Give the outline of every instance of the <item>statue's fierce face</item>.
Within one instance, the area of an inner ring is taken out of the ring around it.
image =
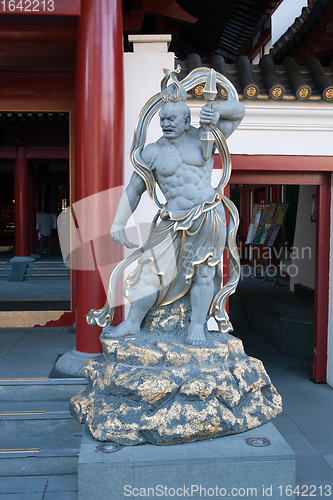
[[[162,108],[159,114],[160,118],[160,125],[162,129],[164,136],[168,139],[176,139],[182,136],[185,131],[189,129],[190,123],[190,112],[188,106],[184,102],[180,101],[173,103],[166,103]]]

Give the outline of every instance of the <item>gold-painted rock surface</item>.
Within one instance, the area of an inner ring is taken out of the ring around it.
[[[70,412],[85,425],[87,432],[99,441],[113,441],[122,445],[135,445],[145,443],[168,445],[212,438],[243,432],[270,421],[282,410],[282,399],[272,384],[261,361],[247,356],[240,340],[228,334],[206,333],[207,342],[202,348],[184,344],[180,335],[143,335],[112,340],[102,339],[104,354],[87,362],[85,368],[89,385],[70,401]]]

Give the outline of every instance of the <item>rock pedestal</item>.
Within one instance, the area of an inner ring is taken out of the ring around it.
[[[148,443],[159,445],[178,444],[235,434],[252,429],[268,422],[283,410],[281,398],[272,384],[261,361],[246,355],[241,341],[229,334],[209,331],[206,335],[206,344],[201,347],[185,345],[186,316],[175,325],[167,324],[168,333],[161,326],[161,315],[155,313],[155,319],[159,317],[158,324],[147,321],[141,335],[119,339],[101,339],[105,354],[86,362],[85,369],[89,385],[69,402],[71,412],[85,427],[88,434],[100,441],[112,441],[121,445],[134,445]]]

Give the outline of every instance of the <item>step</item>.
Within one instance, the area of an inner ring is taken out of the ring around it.
[[[33,268],[35,269],[27,269],[25,273],[25,277],[44,276],[70,276],[70,271],[68,268],[54,269],[43,269],[37,268],[39,269]]]
[[[69,270],[69,268],[68,267],[64,265],[58,266],[52,266],[46,265],[48,266],[35,265],[31,265],[27,267],[27,271],[45,270],[52,271],[58,271]]]
[[[49,437],[40,436],[36,437],[22,437],[0,438],[0,476],[4,477],[9,476],[33,476],[65,474],[72,474],[77,473],[79,449],[81,442],[81,436],[54,436]]]
[[[25,379],[20,378],[16,379],[0,379],[0,402],[21,402],[44,401],[68,401],[80,391],[85,388],[88,382],[86,378],[63,378],[59,379],[39,378],[35,378]]]
[[[34,270],[26,271],[25,276],[25,277],[41,276],[45,275],[50,276],[56,276],[61,275],[66,276],[70,276],[70,271],[65,269],[63,270],[46,270],[46,271],[38,269],[39,270]]]
[[[9,277],[12,265],[11,264],[5,265],[1,264],[3,265],[0,265],[0,279],[7,280],[8,276]]]
[[[64,270],[69,269],[68,267],[62,264],[63,265],[54,265],[44,264],[46,265],[36,264],[34,263],[27,266],[27,270]]]
[[[37,261],[38,262],[32,262],[27,264],[26,273],[25,271],[24,281],[38,280],[66,280],[70,279],[70,269],[62,262],[49,262],[45,261],[41,262]],[[7,281],[10,274],[12,263],[1,262],[0,265],[0,281]]]
[[[0,300],[0,311],[17,311],[19,306],[19,311],[34,311],[57,310],[70,310],[70,300],[61,299],[57,300],[21,300],[20,301],[14,300]]]
[[[41,274],[39,275],[29,276],[25,276],[24,281],[43,280],[68,280],[70,279],[70,275],[47,275]]]
[[[56,379],[40,378],[21,379],[0,379],[0,476],[5,477],[77,474],[78,458],[83,426],[69,414],[69,399],[86,387],[88,381],[84,378],[60,378]]]
[[[9,438],[14,436],[18,437],[49,436],[82,435],[82,425],[70,415],[68,408],[69,404],[68,401],[52,402],[46,402],[42,402],[20,403],[4,403],[0,404],[0,436]]]
[[[31,277],[31,278],[39,276],[47,276],[52,277],[63,276],[70,277],[70,273],[68,270],[68,272],[64,270],[62,271],[47,271],[37,270],[39,271],[26,272],[25,274],[25,278],[27,278]]]
[[[63,261],[56,262],[48,261],[47,261],[44,259],[28,263],[28,267],[51,267],[55,268],[56,267],[67,267]]]
[[[70,272],[71,271],[67,268],[65,267],[63,268],[56,269],[44,268],[38,268],[26,269],[26,275],[41,274],[69,274]]]

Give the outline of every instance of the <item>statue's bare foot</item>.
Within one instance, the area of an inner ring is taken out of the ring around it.
[[[104,330],[103,331],[103,338],[109,339],[114,338],[119,338],[131,335],[136,335],[140,333],[140,328],[139,326],[128,319],[127,319],[114,328],[110,327]]]
[[[190,323],[186,340],[185,342],[188,344],[197,346],[205,344],[206,339],[205,337],[204,330],[204,326],[205,325],[201,324]]]

